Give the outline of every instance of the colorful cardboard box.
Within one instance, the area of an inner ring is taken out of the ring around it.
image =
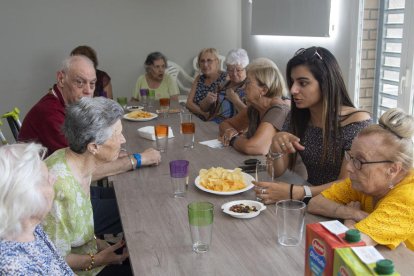
[[[305,275],[327,275],[331,276],[333,272],[334,256],[334,251],[336,248],[340,248],[360,246],[364,246],[366,244],[361,241],[352,243],[348,242],[344,239],[344,233],[349,229],[338,221],[332,221],[309,224],[306,227],[305,268]]]
[[[352,248],[341,248],[335,249],[334,259],[333,274],[331,275],[340,276],[379,275],[384,275],[395,276],[400,274],[394,271],[394,267],[392,261],[384,259],[380,253],[372,246],[362,246],[364,247]],[[387,272],[382,272],[378,268],[377,262],[380,261],[385,267]]]

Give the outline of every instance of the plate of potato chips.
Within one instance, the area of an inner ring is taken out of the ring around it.
[[[158,117],[158,115],[154,113],[148,112],[141,110],[135,110],[137,111],[133,111],[124,115],[123,118],[132,121],[148,121]]]
[[[195,180],[195,184],[199,189],[209,193],[220,195],[232,195],[244,192],[254,187],[253,183],[251,182],[255,180],[252,176],[243,172],[239,168],[233,169],[225,169],[221,167],[213,167],[209,169],[201,169],[198,176]]]

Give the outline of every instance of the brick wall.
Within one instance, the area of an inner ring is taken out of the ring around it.
[[[362,45],[361,60],[360,85],[359,98],[359,107],[370,112],[373,112],[373,108],[374,92],[376,48],[377,44],[378,12],[379,14],[379,0],[365,0],[364,5],[363,35]]]

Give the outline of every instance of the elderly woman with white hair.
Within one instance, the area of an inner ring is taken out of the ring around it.
[[[286,97],[287,91],[284,79],[279,69],[274,62],[266,58],[260,58],[255,60],[247,66],[247,77],[245,83],[246,98],[248,107],[240,112],[235,116],[224,121],[219,126],[219,138],[225,146],[231,145],[238,151],[250,155],[264,155],[268,153],[272,138],[277,132],[281,130],[286,117],[290,109],[290,102]]]
[[[247,53],[244,49],[238,48],[229,51],[225,59],[227,76],[228,80],[215,91],[208,93],[204,101],[200,103],[200,108],[210,114],[208,120],[211,120],[217,123],[221,123],[224,120],[232,117],[242,110],[246,108],[244,83],[246,79],[246,68],[249,63],[249,58]]]
[[[414,251],[414,186],[413,151],[414,118],[406,114],[401,109],[390,109],[381,116],[378,124],[371,125],[361,130],[353,142],[350,150],[344,154],[347,161],[346,168],[349,174],[349,178],[337,182],[317,196],[310,200],[308,207],[308,212],[329,217],[343,219],[345,224],[349,227],[358,229],[363,235],[363,240],[369,245],[381,244],[393,249],[403,242],[408,248]]]
[[[129,264],[120,265],[129,256],[125,246],[125,242],[121,241],[111,246],[104,241],[96,238],[94,234],[94,226],[93,213],[89,194],[92,175],[98,166],[115,160],[118,156],[125,139],[122,133],[121,119],[123,112],[121,106],[112,100],[101,97],[94,98],[83,98],[78,102],[67,107],[65,121],[63,127],[63,132],[70,147],[55,151],[46,161],[47,165],[57,178],[55,186],[55,197],[52,208],[44,223],[45,230],[53,241],[61,255],[65,257],[68,264],[78,275],[96,275],[100,273],[115,273],[121,275],[131,275]],[[115,254],[118,249],[122,250],[121,254]]]
[[[53,189],[54,181],[42,159],[47,149],[38,144],[31,143],[29,144],[17,144],[0,147],[0,256],[0,275],[73,275],[72,271],[58,252],[42,228],[40,223],[49,211],[53,201],[54,194]]]

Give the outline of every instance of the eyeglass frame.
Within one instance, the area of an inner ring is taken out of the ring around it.
[[[207,64],[206,63],[209,65],[213,64],[213,62],[219,60],[216,58],[212,59],[208,59],[204,60],[200,59],[198,62],[199,66],[203,64]]]
[[[304,54],[309,50],[313,49],[316,51],[309,57],[306,58],[312,58],[316,55],[321,61],[323,60],[322,56],[319,54],[316,47],[311,47],[309,48],[301,48],[296,51],[294,55],[294,57]]]
[[[360,170],[362,169],[362,165],[369,164],[390,163],[394,163],[395,162],[390,160],[372,161],[361,161],[361,160],[357,158],[352,156],[349,152],[350,151],[345,151],[345,160],[350,161],[352,161],[352,163],[355,168],[355,169]],[[357,165],[358,164],[360,165]]]
[[[226,69],[227,74],[228,73],[240,73],[246,70],[246,68],[244,68],[240,69],[236,67],[231,70],[229,70],[228,66]]]
[[[91,80],[93,81],[88,81],[78,76],[75,77],[75,78],[71,80],[72,82],[77,88],[82,89],[86,86],[85,85],[89,84],[89,88],[91,89],[95,89],[96,85],[97,79]]]

